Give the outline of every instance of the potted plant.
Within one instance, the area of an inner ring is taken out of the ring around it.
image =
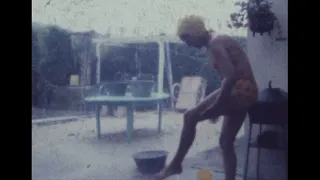
[[[275,28],[279,29],[278,30],[278,36],[280,36],[275,39],[278,40],[282,40],[286,39],[282,37],[282,33],[281,29],[280,24],[274,13],[271,11],[272,3],[268,0],[248,0],[248,2],[236,2],[235,4],[236,6],[240,6],[240,8],[239,12],[232,13],[230,16],[230,20],[228,23],[228,27],[231,28],[236,28],[249,27],[253,34],[254,37],[256,33],[260,33],[260,36],[267,32],[271,37],[271,31]]]
[[[113,80],[114,81],[105,82],[101,83],[102,85],[100,88],[100,93],[107,95],[114,96],[125,96],[128,84],[128,74],[119,72],[117,72]]]

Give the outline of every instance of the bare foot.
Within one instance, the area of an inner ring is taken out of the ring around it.
[[[163,180],[168,177],[176,174],[181,174],[182,172],[182,167],[180,166],[174,168],[169,166],[170,167],[165,168],[163,171],[156,175],[156,180]]]

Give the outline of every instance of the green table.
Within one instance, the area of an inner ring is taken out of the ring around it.
[[[126,129],[128,143],[129,142],[131,142],[132,134],[133,130],[134,114],[134,105],[137,103],[149,103],[154,102],[158,103],[158,132],[162,131],[161,130],[162,118],[163,105],[162,105],[164,100],[168,98],[169,98],[169,94],[165,93],[152,93],[151,97],[134,97],[130,95],[132,94],[127,94],[124,96],[112,96],[102,95],[90,96],[84,99],[87,103],[91,103],[96,105],[96,121],[97,135],[99,139],[101,136],[100,118],[100,114],[101,106],[104,105],[109,105],[126,106],[127,110],[127,131]]]

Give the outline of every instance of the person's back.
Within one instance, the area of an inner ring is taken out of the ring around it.
[[[217,43],[222,44],[225,48],[229,58],[231,61],[234,68],[237,79],[243,79],[248,80],[255,85],[256,85],[256,83],[249,60],[246,54],[237,41],[231,37],[227,35],[217,35],[217,37],[212,40],[212,44]],[[215,69],[218,67],[214,67]]]

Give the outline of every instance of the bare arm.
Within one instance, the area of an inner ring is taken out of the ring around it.
[[[220,45],[214,45],[211,49],[211,50],[216,61],[217,66],[222,77],[223,77],[220,94],[217,99],[217,101],[216,103],[218,104],[224,100],[225,98],[231,94],[232,89],[236,82],[235,73],[234,67],[233,66],[224,47]]]
[[[228,55],[223,46],[217,45],[216,45],[211,48],[211,51],[215,59],[217,67],[220,73],[223,78],[220,90],[220,94],[217,97],[216,101],[210,106],[204,110],[201,114],[204,114],[211,111],[212,108],[216,108],[216,106],[220,106],[223,102],[223,101],[230,96],[232,89],[236,82],[235,73],[235,71],[230,59],[229,59]]]

